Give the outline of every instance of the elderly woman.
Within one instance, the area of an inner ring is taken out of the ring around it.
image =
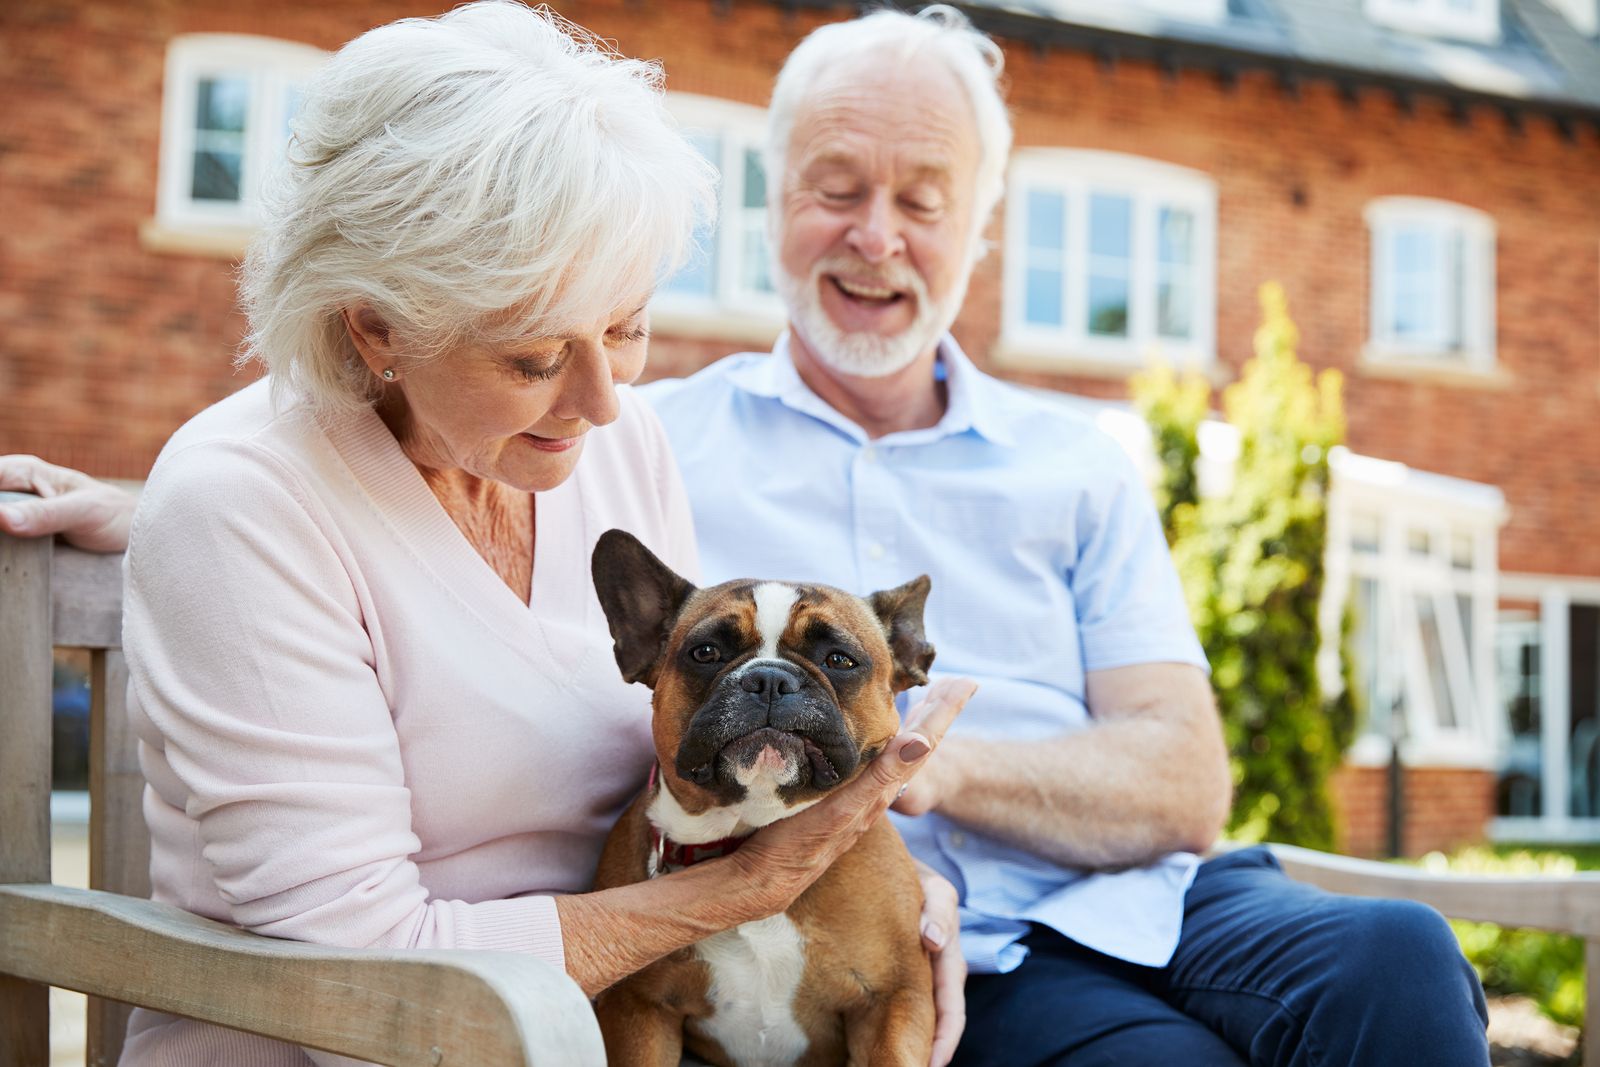
[[[931,713],[846,791],[763,832],[732,856],[630,887],[585,893],[611,821],[644,780],[651,753],[644,693],[621,682],[587,570],[590,547],[607,527],[628,528],[681,573],[697,569],[689,514],[666,443],[653,415],[624,389],[643,367],[651,288],[680,257],[714,176],[665,118],[655,67],[611,56],[573,28],[516,4],[491,2],[378,28],[341,49],[304,98],[287,176],[243,270],[249,352],[271,375],[195,417],[163,449],[134,516],[127,565],[125,644],[132,679],[130,711],[142,739],[155,897],[265,934],[341,946],[480,948],[534,953],[562,967],[592,994],[655,959],[722,929],[784,909],[883,810],[954,714],[954,699]],[[307,1052],[191,1021],[136,1012],[123,1064],[305,1064]],[[117,547],[119,501],[80,490],[91,547]],[[47,484],[72,489],[71,476],[48,471]]]

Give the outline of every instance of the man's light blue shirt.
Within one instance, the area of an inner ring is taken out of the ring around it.
[[[1093,726],[1085,706],[1085,672],[1151,662],[1207,663],[1192,629],[1149,492],[1121,447],[1082,418],[981,373],[948,336],[941,342],[941,367],[948,386],[948,408],[937,426],[871,438],[814,394],[798,377],[783,337],[772,353],[731,356],[687,379],[658,382],[642,390],[664,422],[690,496],[706,582],[748,577],[820,582],[865,595],[927,573],[933,578],[925,629],[938,654],[933,674],[970,677],[981,686],[950,734],[1015,741],[1049,738]],[[1064,868],[932,814],[895,820],[912,853],[950,879],[962,896],[962,945],[973,972],[1011,971],[1027,953],[1017,941],[1035,921],[1100,952],[1148,966],[1165,965],[1179,940],[1183,897],[1199,862],[1192,854],[1173,854],[1149,866],[1107,874]]]

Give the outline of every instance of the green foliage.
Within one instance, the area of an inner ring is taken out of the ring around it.
[[[1545,1015],[1562,1024],[1581,1026],[1584,1021],[1584,970],[1583,943],[1581,938],[1528,929],[1506,928],[1487,923],[1451,921],[1463,951],[1491,995],[1522,994],[1534,1000]],[[1448,857],[1433,852],[1421,864],[1428,870],[1487,875],[1563,877],[1573,874],[1577,866],[1570,854],[1516,850],[1499,854],[1487,848],[1470,847]]]
[[[1298,334],[1281,287],[1269,282],[1260,291],[1264,320],[1255,337],[1255,356],[1223,394],[1224,417],[1240,434],[1231,492],[1200,499],[1194,486],[1198,428],[1210,389],[1195,374],[1183,379],[1161,369],[1139,376],[1133,384],[1136,403],[1150,424],[1164,471],[1158,492],[1169,539],[1197,631],[1208,656],[1233,763],[1236,796],[1229,836],[1246,841],[1272,840],[1322,848],[1332,847],[1335,827],[1326,783],[1354,736],[1356,720],[1352,685],[1338,700],[1325,703],[1316,667],[1319,639],[1318,610],[1323,586],[1329,451],[1345,434],[1339,373],[1329,370],[1316,377],[1295,356]]]

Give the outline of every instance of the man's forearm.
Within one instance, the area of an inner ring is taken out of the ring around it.
[[[1225,750],[1208,699],[1204,710],[1181,716],[1123,713],[1084,730],[1043,741],[1004,741],[949,737],[929,770],[938,775],[937,810],[955,821],[1064,865],[1099,868],[1137,865],[1176,850],[1198,851],[1210,846],[1226,819],[1231,790]]]

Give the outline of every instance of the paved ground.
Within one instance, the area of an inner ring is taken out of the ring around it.
[[[1498,1067],[1556,1067],[1573,1061],[1578,1035],[1573,1028],[1558,1026],[1542,1016],[1525,998],[1500,998],[1490,1002],[1490,1036],[1495,1045],[1493,1063]],[[51,989],[51,1067],[81,1067],[84,1061],[85,997],[67,990]],[[52,852],[53,876],[57,884],[88,886],[88,858],[87,827],[56,824]]]

